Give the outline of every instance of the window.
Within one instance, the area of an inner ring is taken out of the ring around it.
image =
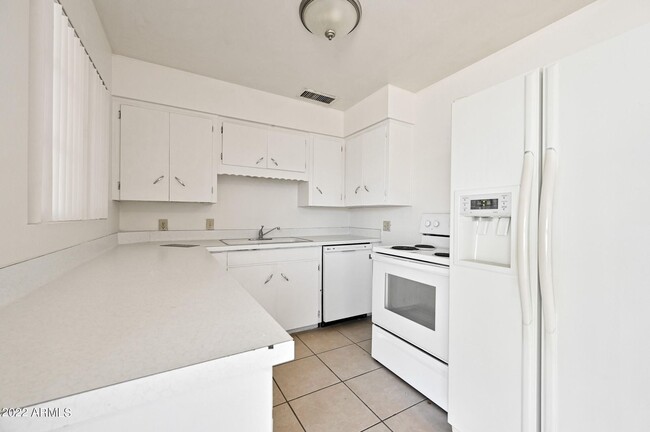
[[[31,17],[30,61],[30,124],[29,165],[30,201],[29,218],[31,223],[106,218],[108,209],[108,184],[110,95],[102,79],[60,4],[52,0],[32,0],[33,9]]]

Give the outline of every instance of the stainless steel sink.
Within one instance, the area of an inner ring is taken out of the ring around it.
[[[223,239],[220,241],[227,245],[245,245],[266,244],[287,243],[310,242],[311,240],[295,237],[275,237],[271,238],[267,238],[260,240],[255,238],[241,239]]]

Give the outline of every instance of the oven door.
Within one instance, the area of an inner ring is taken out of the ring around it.
[[[373,280],[372,317],[373,323],[379,326],[443,361],[448,362],[449,269],[441,266],[375,253],[373,253]]]

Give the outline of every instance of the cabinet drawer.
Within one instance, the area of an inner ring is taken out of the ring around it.
[[[321,260],[321,247],[297,247],[295,248],[272,249],[245,251],[238,251],[228,252],[228,267],[252,265],[266,263],[296,261]]]

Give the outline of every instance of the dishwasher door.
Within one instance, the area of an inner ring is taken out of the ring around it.
[[[372,305],[372,275],[371,244],[362,244],[331,246],[323,246],[323,323],[328,323],[342,319],[371,313]]]

